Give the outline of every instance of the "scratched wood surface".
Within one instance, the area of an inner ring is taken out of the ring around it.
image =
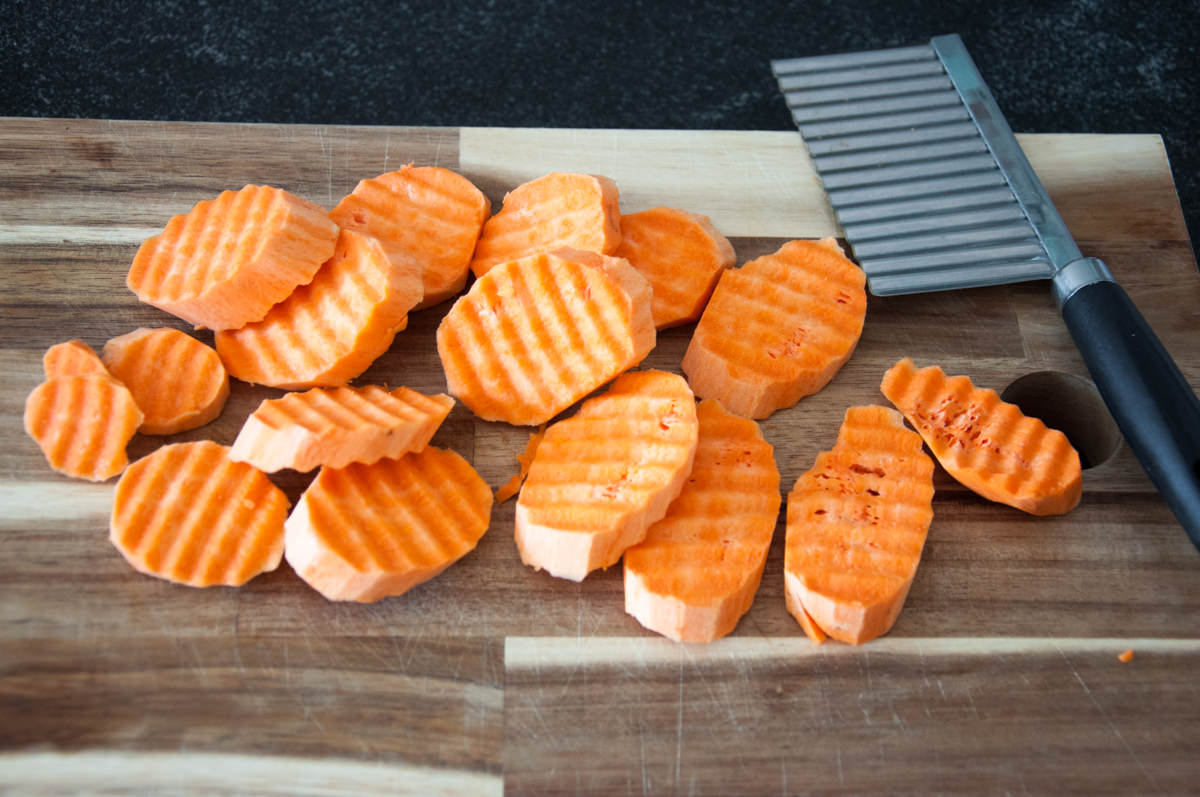
[[[2,119],[0,128],[0,519],[0,793],[509,794],[784,794],[822,792],[1186,793],[1199,785],[1200,559],[1125,447],[1085,473],[1083,503],[1066,517],[1037,519],[982,501],[937,471],[934,525],[906,607],[891,635],[859,648],[810,645],[784,608],[780,525],[756,602],[730,638],[708,646],[679,646],[648,633],[624,613],[619,566],[574,585],[521,567],[512,538],[512,503],[498,506],[480,547],[440,577],[404,596],[365,606],[328,603],[283,567],[238,589],[189,590],[131,572],[105,539],[112,486],[70,481],[51,472],[21,428],[22,401],[40,379],[40,354],[54,342],[78,336],[96,346],[137,326],[186,325],[136,301],[124,286],[124,273],[139,242],[199,200],[247,183],[271,183],[330,206],[362,179],[411,161],[458,169],[499,204],[506,189],[551,170],[592,171],[614,177],[628,212],[664,204],[709,214],[745,261],[792,238],[839,234],[798,137],[787,133],[584,130],[367,128]],[[855,356],[827,389],[764,422],[786,489],[832,441],[847,405],[883,401],[877,386],[885,367],[904,354],[1000,389],[1033,372],[1086,375],[1043,283],[870,300],[865,334]],[[1033,136],[1021,141],[1086,254],[1103,257],[1144,311],[1194,387],[1200,385],[1200,280],[1158,136]],[[494,487],[513,473],[528,430],[479,421],[460,405],[433,441],[463,453]],[[446,305],[418,313],[390,351],[359,381],[445,389],[432,338]],[[210,438],[229,444],[252,407],[275,391],[237,383],[221,419],[174,439]],[[663,333],[645,365],[677,371],[690,333],[687,327]],[[1084,415],[1088,395],[1067,391],[1049,402],[1069,417]],[[277,480],[294,501],[308,477],[284,473]],[[130,454],[147,454],[164,439],[138,437]]]

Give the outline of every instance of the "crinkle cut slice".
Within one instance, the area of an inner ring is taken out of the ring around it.
[[[823,388],[850,357],[861,335],[866,311],[865,274],[843,255],[833,239],[819,241],[793,241],[783,245],[780,250],[723,273],[699,321],[681,365],[697,397],[718,399],[726,409],[749,418],[764,418]]]
[[[231,375],[248,382],[287,389],[341,386],[361,374],[390,347],[396,334],[406,327],[408,313],[422,297],[419,266],[403,254],[389,249],[374,237],[351,231],[342,231],[335,253],[312,280],[270,311],[262,321],[216,334],[216,348]]]
[[[316,388],[302,393],[293,392],[276,399],[264,400],[247,419],[233,444],[231,456],[234,460],[247,462],[269,473],[288,468],[300,471],[309,471],[319,466],[341,468],[355,462],[369,464],[385,457],[394,458],[426,446],[453,407],[454,400],[443,394],[428,396],[403,386],[391,391],[371,385],[362,387]]]
[[[598,175],[566,173],[552,173],[518,186],[505,196],[501,210],[485,222],[474,252],[471,269],[478,278],[497,265],[537,254],[568,248],[590,251],[602,254],[612,254],[620,242],[619,192],[614,180]]]
[[[909,429],[898,411],[879,406],[849,407],[833,449],[819,454],[813,467],[800,476],[788,497],[785,557],[785,583],[787,606],[805,631],[819,644],[824,634],[851,644],[860,644],[888,632],[899,615],[916,572],[933,514],[933,461],[923,453],[921,437]]]
[[[437,344],[449,391],[482,419],[503,421],[517,425],[539,425],[643,359],[655,345],[656,336],[651,313],[651,290],[647,281],[624,260],[582,251],[565,249],[499,265],[480,278],[453,306],[437,328]]]
[[[128,387],[145,416],[139,431],[145,434],[168,435],[200,427],[218,418],[230,394],[229,376],[215,350],[198,340],[175,328],[139,329],[108,341],[102,349],[103,362],[110,373]]]
[[[736,263],[736,256],[730,241],[717,231],[708,216],[668,207],[658,207],[621,216],[622,242],[613,255],[624,258],[650,282],[653,291],[652,312],[656,328],[661,329],[693,322],[699,318],[721,274]]]
[[[880,389],[922,436],[937,459],[952,477],[983,497],[1035,515],[1065,514],[1079,503],[1082,492],[1082,469],[1079,455],[1063,432],[1047,427],[1040,419],[1024,415],[1018,406],[1002,401],[995,391],[976,387],[966,376],[949,377],[936,365],[918,370],[910,358],[902,358],[885,375]]]
[[[127,276],[127,284],[139,299],[196,325],[216,330],[235,329],[263,318],[274,305],[284,300],[298,286],[308,283],[333,252],[339,229],[322,207],[276,187],[249,185],[238,191],[225,191],[215,199],[198,202],[189,213],[171,218],[163,232],[145,241],[135,256]]]
[[[703,400],[698,406],[699,436],[693,467],[681,493],[671,504],[665,517],[650,527],[644,540],[624,552],[625,609],[646,627],[679,642],[708,642],[730,633],[751,605],[762,576],[780,508],[779,475],[771,445],[765,440],[756,422],[727,412],[714,400]]]
[[[590,571],[615,564],[627,548],[643,540],[650,525],[662,518],[682,488],[691,469],[697,444],[698,426],[694,397],[681,376],[649,369],[622,374],[605,393],[586,401],[575,415],[549,426],[537,448],[515,509],[515,538],[523,563],[558,577],[581,581]]]
[[[249,465],[229,460],[229,448],[207,440],[166,445],[132,464],[118,481],[110,525],[110,541],[136,571],[191,587],[239,586],[261,573],[276,569],[283,554],[284,521],[288,510],[288,499],[263,473]]]
[[[286,558],[298,575],[329,600],[368,602],[399,595],[433,578],[471,551],[488,528],[493,501],[490,489],[468,462],[454,452],[430,446],[399,458],[386,458],[369,465],[354,464],[342,469],[323,468],[301,498],[286,525]]]
[[[85,342],[78,338],[51,346],[43,356],[44,375],[47,380],[60,376],[66,376],[96,374],[110,376],[109,372],[95,351]]]
[[[122,472],[128,463],[125,447],[142,422],[143,415],[129,390],[106,374],[93,374],[54,377],[40,384],[27,397],[24,414],[25,431],[37,442],[52,469],[69,476],[95,481],[104,481]]]
[[[408,164],[400,169],[361,181],[351,194],[342,199],[329,215],[342,228],[366,233],[405,253],[419,263],[422,269],[423,299],[415,309],[430,307],[451,297],[464,287],[477,240],[490,211],[490,200],[465,177],[445,168]]]

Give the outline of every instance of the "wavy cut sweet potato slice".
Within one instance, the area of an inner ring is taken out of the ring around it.
[[[247,382],[288,389],[341,386],[362,373],[389,348],[396,334],[406,327],[408,313],[422,297],[419,266],[404,254],[387,248],[378,239],[353,231],[342,231],[335,252],[313,280],[273,308],[264,319],[239,329],[217,332],[216,348],[231,375]]]
[[[248,417],[232,446],[231,459],[251,464],[268,473],[288,468],[300,471],[309,471],[319,466],[341,468],[355,462],[369,464],[385,457],[394,458],[425,447],[453,407],[454,400],[443,394],[427,396],[405,386],[389,391],[374,385],[361,387],[319,388],[263,401]]]
[[[393,460],[386,458],[369,465],[356,464],[340,469],[324,467],[303,495],[286,524],[286,558],[300,578],[330,600],[369,602],[400,594],[436,576],[473,549],[488,528],[493,498],[489,487],[465,459],[452,451],[429,447]]]
[[[707,642],[729,634],[751,606],[761,578],[781,505],[778,471],[772,449],[755,422],[727,412],[714,400],[704,400],[697,407],[699,435],[693,466],[682,491],[669,507],[666,516],[650,527],[644,540],[624,552],[625,609],[644,626],[679,642]]]
[[[865,274],[845,257],[833,238],[820,241],[791,241],[776,253],[755,259],[740,268],[723,273],[700,320],[681,365],[697,397],[718,399],[729,411],[751,418],[764,418],[823,388],[850,357],[862,332],[866,309]]]
[[[109,372],[129,389],[144,415],[139,431],[144,434],[169,435],[203,426],[219,416],[229,396],[230,388],[228,375],[217,353],[211,347],[175,328],[139,329],[108,341],[102,349],[102,359]]]
[[[1065,514],[1078,504],[1082,493],[1082,470],[1079,455],[1063,433],[1047,427],[1040,419],[1025,416],[1017,406],[1002,401],[994,390],[975,387],[967,376],[948,377],[941,368],[934,366],[918,369],[909,357],[897,362],[884,376],[881,391],[904,415],[925,440],[934,455],[950,475],[980,496],[1037,515]]]
[[[650,525],[661,519],[682,488],[692,466],[699,433],[693,394],[680,376],[650,369],[622,374],[604,394],[585,401],[576,414],[549,427],[539,444],[515,508],[515,538],[522,562],[555,576],[580,581],[593,570],[615,564],[627,548],[643,540]]]
[[[624,258],[650,282],[653,291],[652,312],[656,328],[661,329],[693,322],[699,318],[721,274],[736,263],[735,251],[727,238],[717,231],[708,216],[668,207],[658,207],[621,216],[621,242],[613,255]]]
[[[215,199],[198,202],[189,213],[171,218],[163,232],[145,241],[135,256],[127,276],[127,284],[140,300],[197,325],[217,330],[234,329],[263,318],[274,305],[284,300],[298,286],[308,283],[333,252],[339,229],[322,207],[278,188],[248,185],[239,191],[224,191]]]
[[[106,374],[93,374],[54,377],[37,386],[27,398],[24,413],[24,429],[38,444],[51,467],[64,475],[95,481],[104,481],[122,472],[128,463],[125,447],[142,422],[143,415],[129,390]]]
[[[46,380],[61,376],[72,376],[94,374],[105,376],[111,375],[98,355],[87,343],[78,338],[51,346],[43,356],[43,369]]]
[[[899,412],[880,406],[849,407],[833,449],[819,454],[813,467],[799,477],[788,497],[785,560],[785,590],[788,609],[816,643],[826,635],[851,644],[860,644],[888,632],[898,617],[912,583],[933,516],[933,461],[922,452],[921,437],[907,428]]]
[[[480,230],[490,213],[490,200],[465,177],[445,168],[408,164],[400,169],[363,181],[330,212],[330,218],[342,228],[366,233],[405,253],[421,266],[423,298],[415,310],[441,303],[463,289]]]
[[[437,344],[449,391],[481,418],[523,425],[539,425],[643,359],[655,345],[656,336],[651,314],[651,290],[645,279],[624,260],[578,250],[565,249],[504,264],[484,275],[456,302],[437,328]]]
[[[485,222],[475,249],[471,269],[478,278],[499,264],[566,247],[611,255],[620,243],[619,191],[614,181],[599,175],[564,173],[552,173],[518,186],[505,196],[501,210]]]
[[[288,502],[284,494],[261,472],[247,464],[230,461],[228,448],[211,441],[197,441],[164,446],[129,466],[117,484],[110,524],[110,540],[132,567],[145,574],[192,587],[239,586],[259,574],[276,569],[281,559]]]

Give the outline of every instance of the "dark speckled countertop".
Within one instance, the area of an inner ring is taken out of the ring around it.
[[[1162,133],[1193,241],[1200,232],[1200,101],[1200,12],[1194,0],[1164,0],[1152,3],[1075,0],[976,4],[938,0],[839,2],[680,3],[676,11],[654,2],[561,3],[481,2],[340,3],[303,0],[287,3],[94,2],[49,4],[8,0],[0,3],[0,115],[300,123],[791,130],[791,121],[770,73],[769,59],[916,44],[948,31],[960,33],[1016,132]]]

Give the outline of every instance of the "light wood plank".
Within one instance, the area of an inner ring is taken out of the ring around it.
[[[19,754],[0,754],[0,783],[13,793],[53,797],[57,795],[200,794],[235,794],[253,797],[339,797],[343,795],[404,795],[438,797],[456,795],[503,795],[501,776],[407,765],[343,760],[199,753],[133,753],[118,750],[68,753],[42,752]]]
[[[564,791],[611,794],[672,793],[728,795],[842,793],[1189,793],[1200,778],[1200,759],[1192,754],[1190,741],[1200,732],[1200,688],[1175,673],[1200,664],[1200,643],[1157,640],[967,639],[889,639],[857,649],[799,640],[731,640],[708,646],[679,646],[655,640],[510,639],[506,647],[506,786],[519,794],[552,794]],[[1128,646],[1136,650],[1129,665],[1115,658]]]

